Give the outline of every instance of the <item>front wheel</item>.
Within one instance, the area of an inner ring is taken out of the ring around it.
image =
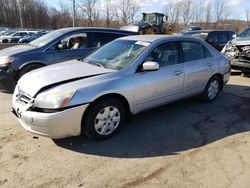
[[[91,105],[86,113],[83,118],[82,125],[82,129],[85,134],[91,139],[98,140],[103,140],[111,137],[115,135],[120,129],[124,122],[125,118],[125,112],[124,105],[118,100],[114,98],[105,98],[92,104]]]
[[[221,85],[220,87],[220,81],[218,77],[217,76],[213,76],[208,82],[201,96],[202,101],[206,102],[210,103],[208,102],[213,102],[215,100],[219,93]]]

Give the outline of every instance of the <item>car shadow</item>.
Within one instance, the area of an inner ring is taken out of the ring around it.
[[[229,136],[245,132],[250,130],[250,118],[249,114],[250,108],[250,98],[240,97],[230,93],[222,92],[215,102],[208,104],[204,104],[193,98],[170,104],[141,113],[135,116],[131,122],[126,124],[120,132],[114,137],[108,140],[98,142],[89,140],[89,139],[83,136],[73,137],[63,139],[53,140],[55,144],[63,148],[73,151],[86,154],[110,157],[125,158],[137,158],[152,157],[170,155],[176,155],[181,152],[204,146]],[[226,90],[233,89],[239,89],[243,86],[228,85]]]

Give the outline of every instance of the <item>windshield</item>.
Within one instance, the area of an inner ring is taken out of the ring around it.
[[[149,14],[145,15],[144,21],[147,22],[153,23],[156,22],[156,16],[153,14]]]
[[[16,32],[11,31],[9,32],[8,32],[3,35],[8,36],[9,36],[15,33]]]
[[[243,31],[243,32],[239,34],[239,37],[245,38],[249,38],[250,36],[250,28],[247,29]]]
[[[104,46],[86,58],[85,58],[83,62],[110,69],[116,70],[120,70],[125,68],[132,64],[135,60],[147,47],[151,43],[142,41],[121,40],[116,40]]]
[[[205,32],[201,33],[196,33],[192,34],[192,37],[197,38],[202,40],[206,40],[206,39],[208,35],[208,33],[203,33]]]
[[[47,34],[46,34],[41,37],[40,37],[33,41],[29,43],[29,44],[39,47],[47,44],[55,39],[59,36],[67,32],[64,30],[56,30],[51,32]]]

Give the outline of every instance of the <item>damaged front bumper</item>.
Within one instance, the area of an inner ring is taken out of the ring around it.
[[[230,57],[231,61],[231,68],[236,70],[240,70],[244,72],[250,72],[250,43],[246,45],[235,45],[231,43],[228,43],[225,47],[222,52],[225,53]]]

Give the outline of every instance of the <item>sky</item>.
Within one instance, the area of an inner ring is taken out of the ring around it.
[[[160,12],[164,13],[164,11],[163,11],[166,4],[167,0],[141,0],[141,4],[140,5],[141,7],[140,12]],[[246,20],[246,9],[250,9],[250,0],[227,0],[228,4],[233,7],[233,12],[234,12],[238,15],[240,19]],[[60,1],[67,2],[68,2],[70,6],[72,2],[72,0],[44,0],[48,5],[57,8],[59,7]],[[212,1],[210,0],[204,0],[204,4],[207,1]],[[99,0],[100,2],[104,2],[106,0]],[[235,19],[235,17],[233,14],[232,17],[233,15]],[[78,1],[76,0],[75,0],[76,2]]]

